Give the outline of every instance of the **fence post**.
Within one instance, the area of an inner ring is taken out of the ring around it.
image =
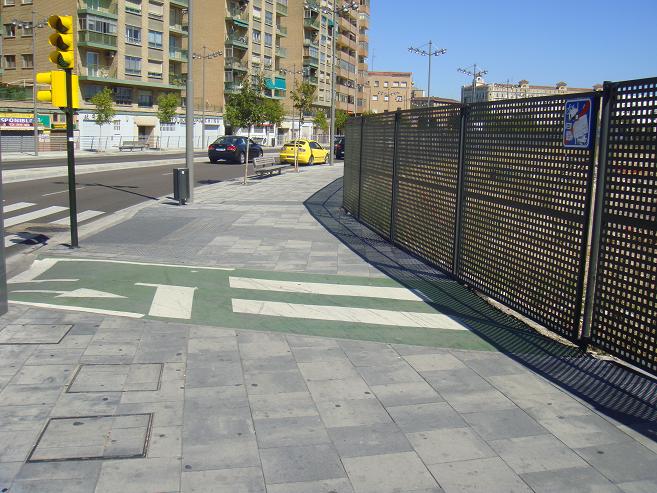
[[[591,337],[592,316],[595,303],[595,287],[600,251],[600,245],[602,232],[603,212],[607,164],[608,158],[607,154],[611,109],[615,96],[614,92],[615,84],[605,80],[603,91],[602,113],[598,154],[598,166],[593,207],[593,220],[591,238],[591,247],[589,260],[583,321],[580,343],[583,346],[587,345]]]
[[[465,105],[461,107],[460,118],[458,161],[457,184],[456,197],[454,239],[453,264],[452,270],[454,275],[458,276],[459,272],[462,226],[462,221],[464,198],[465,164],[465,146],[467,122],[469,111],[469,106]]]
[[[363,152],[364,130],[365,123],[366,117],[361,115],[360,128],[360,141],[359,143],[360,147],[359,152],[358,175],[358,200],[357,215],[357,219],[360,220],[361,214],[361,206],[362,184],[362,168]]]
[[[396,235],[397,204],[398,186],[398,169],[400,130],[401,110],[397,109],[395,113],[393,141],[393,151],[391,200],[390,223],[390,242],[395,245]]]

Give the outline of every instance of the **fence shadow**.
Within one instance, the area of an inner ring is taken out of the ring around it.
[[[610,361],[599,360],[582,352],[576,347],[564,345],[542,335],[516,319],[499,311],[445,273],[427,264],[416,257],[397,248],[349,215],[342,207],[343,178],[339,178],[313,195],[304,202],[306,209],[323,227],[364,260],[404,286],[422,292],[431,306],[457,320],[500,351],[576,396],[598,411],[653,439],[657,439],[657,381]]]

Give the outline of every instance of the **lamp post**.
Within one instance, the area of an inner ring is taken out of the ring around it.
[[[331,151],[329,154],[329,164],[332,166],[334,162],[333,144],[335,128],[335,104],[336,82],[335,62],[336,60],[336,37],[337,31],[336,14],[341,13],[347,13],[351,10],[358,10],[359,6],[358,2],[353,1],[351,2],[345,2],[342,7],[334,8],[322,7],[322,12],[326,15],[331,14],[331,19],[333,24],[332,28],[331,57],[331,109],[329,135],[329,144]]]
[[[193,71],[192,60],[188,57],[188,65],[186,85],[185,132],[186,130],[185,166],[188,170],[189,190],[189,203],[193,203],[194,197],[195,180],[194,175],[194,102]],[[186,10],[188,18],[188,41],[189,51],[193,50],[193,0],[188,0],[188,6]]]
[[[202,47],[203,51],[202,54],[192,53],[192,59],[202,59],[202,105],[203,103],[202,112],[202,139],[201,146],[205,147],[206,144],[205,139],[206,128],[205,117],[206,104],[205,95],[205,64],[206,60],[216,58],[224,54],[219,50],[213,51],[209,53],[207,52],[207,48],[205,45]]]
[[[427,56],[429,60],[428,67],[428,75],[427,98],[427,106],[430,107],[431,105],[431,86],[430,88],[431,80],[431,58],[435,56],[439,56],[444,54],[448,51],[444,49],[433,50],[433,44],[431,40],[428,43],[417,48],[411,47],[408,48],[408,51],[414,53],[424,56]],[[428,45],[428,50],[424,50],[423,47]]]
[[[43,28],[47,22],[47,18],[37,23],[36,20],[36,11],[32,9],[31,21],[26,21],[15,19],[11,22],[14,26],[19,27],[24,30],[31,26],[32,48],[33,82],[33,124],[34,146],[34,155],[38,157],[38,147],[39,139],[37,105],[37,95],[36,76],[37,72],[36,57],[36,28]]]
[[[476,100],[476,84],[477,78],[481,77],[489,72],[487,70],[483,70],[477,71],[477,66],[478,65],[474,64],[471,71],[468,67],[467,69],[459,68],[456,70],[459,72],[473,77],[472,88],[472,102],[474,103]]]

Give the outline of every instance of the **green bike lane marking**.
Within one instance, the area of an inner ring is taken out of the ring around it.
[[[345,293],[357,292],[374,288],[395,288],[391,291],[397,298],[406,287],[388,278],[373,278],[239,269],[233,270],[189,266],[48,258],[42,260],[41,268],[35,265],[37,276],[22,275],[9,282],[10,301],[28,304],[44,304],[93,312],[216,326],[376,341],[468,349],[494,350],[492,346],[471,331],[426,327],[424,323],[445,319],[445,327],[459,327],[460,320],[453,321],[428,304],[412,295],[404,299],[385,299],[380,292],[374,297],[333,294],[336,285],[345,286]],[[321,283],[335,286],[323,286],[322,294],[303,292],[273,291],[265,280],[299,283]],[[353,321],[350,317],[371,315],[372,311],[379,315],[391,314],[389,325]],[[394,319],[406,312],[419,326],[394,325]],[[235,285],[245,286],[244,280],[261,280],[265,287],[261,289],[231,287],[230,277]],[[476,313],[462,303],[457,312],[467,319]],[[321,320],[323,316],[332,317],[331,313],[341,315],[345,320]],[[259,306],[271,309],[266,316],[253,307]],[[431,285],[418,285],[423,294],[431,291]],[[246,306],[249,313],[236,313],[233,308]],[[433,282],[434,292],[450,298],[448,291],[436,290]],[[303,318],[316,307],[316,318]],[[276,317],[270,313],[281,309],[285,312]]]

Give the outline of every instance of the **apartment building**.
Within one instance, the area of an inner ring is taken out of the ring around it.
[[[372,71],[374,72],[367,72],[367,78],[365,84],[365,92],[367,99],[367,104],[366,111],[373,113],[381,113],[387,111],[394,111],[397,109],[409,109],[411,106],[411,98],[413,90],[412,72]]]
[[[521,80],[517,84],[505,83],[486,83],[480,76],[475,83],[474,99],[473,96],[473,84],[461,86],[461,102],[467,103],[474,102],[503,100],[506,99],[515,99],[563,94],[587,92],[593,90],[593,88],[582,88],[570,87],[564,82],[559,82],[553,86],[537,85],[530,85],[527,80]]]

